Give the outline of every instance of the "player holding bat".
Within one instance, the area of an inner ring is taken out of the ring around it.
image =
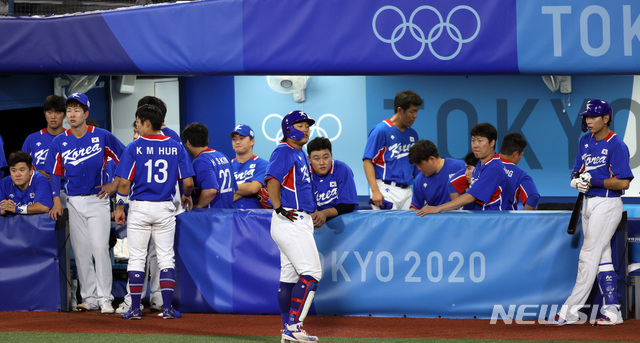
[[[589,132],[581,137],[579,151],[574,165],[571,186],[584,194],[582,209],[582,225],[584,240],[579,256],[578,274],[571,294],[565,302],[560,311],[549,323],[555,325],[581,323],[578,314],[579,309],[584,306],[596,278],[603,298],[603,303],[600,309],[603,316],[594,324],[599,325],[612,325],[621,324],[623,320],[617,295],[617,276],[612,263],[610,242],[622,216],[622,203],[621,196],[628,187],[633,177],[629,164],[629,151],[622,139],[609,129],[612,117],[611,107],[606,101],[594,99],[587,102],[585,111],[581,113],[583,130],[586,128]]]

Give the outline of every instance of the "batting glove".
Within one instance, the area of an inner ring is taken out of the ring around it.
[[[578,176],[578,178],[573,178],[571,181],[570,186],[573,188],[578,189],[577,184],[577,183],[582,181],[581,180]]]
[[[589,191],[589,184],[585,181],[578,181],[577,184],[577,190],[582,193],[585,193]]]
[[[277,214],[293,222],[295,220],[296,220],[298,215],[295,212],[295,210],[289,210],[291,211],[286,210],[281,206],[277,208],[276,207],[275,211]]]
[[[585,172],[585,173],[580,174],[580,179],[583,181],[587,182],[589,185],[591,182],[592,177],[589,172]]]

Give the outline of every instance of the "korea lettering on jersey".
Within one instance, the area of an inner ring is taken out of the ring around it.
[[[53,200],[49,181],[45,176],[38,172],[34,171],[30,179],[26,190],[20,190],[13,182],[10,176],[8,176],[2,179],[0,185],[0,200],[8,199],[13,201],[18,206],[26,205],[28,206],[38,202],[41,204],[50,208],[53,206]]]
[[[238,185],[255,181],[257,181],[264,185],[264,177],[268,163],[267,161],[254,155],[250,159],[243,163],[238,162],[236,157],[231,162],[234,172],[234,176]],[[259,200],[256,195],[251,196],[245,196],[234,202],[233,206],[234,208],[249,209],[251,208],[258,209],[262,208]]]
[[[413,192],[411,208],[416,209],[420,209],[426,205],[437,206],[448,202],[452,199],[449,194],[449,179],[457,172],[465,168],[464,161],[449,158],[445,158],[444,164],[439,172],[428,177],[421,173],[416,176],[413,185]]]
[[[281,142],[273,151],[268,164],[265,176],[265,185],[268,179],[274,178],[278,180],[282,186],[281,189],[281,200],[282,206],[312,213],[316,210],[310,174],[310,165],[306,154],[285,142]]]
[[[195,188],[203,190],[206,189],[217,189],[218,193],[206,208],[225,208],[229,209],[233,208],[233,199],[234,195],[237,190],[237,184],[233,174],[231,164],[227,156],[220,152],[208,148],[200,153],[193,162],[193,167],[196,174],[195,181]]]
[[[503,165],[498,154],[496,154],[483,165],[480,160],[474,170],[472,176],[470,187],[467,192],[476,198],[474,210],[506,210],[507,202],[503,200],[503,193],[506,187],[507,180]]]
[[[318,211],[333,207],[339,204],[358,204],[357,194],[352,170],[344,163],[333,159],[331,168],[326,175],[322,176],[316,175],[312,168],[312,179],[315,199]]]
[[[622,179],[633,179],[633,174],[629,165],[629,160],[630,156],[628,148],[621,138],[612,131],[603,140],[597,141],[594,134],[588,133],[581,137],[579,151],[574,166],[573,171],[582,173],[587,171],[593,178],[604,179],[615,177]],[[590,196],[611,197],[618,197],[625,193],[623,190],[612,190],[593,187],[585,194]]]
[[[374,127],[374,129],[370,132],[365,149],[363,159],[369,159],[373,161],[375,172],[375,178],[407,185],[412,183],[414,172],[414,167],[409,161],[408,154],[410,149],[418,140],[417,132],[411,128],[406,128],[404,132],[400,131],[389,118]]]
[[[53,140],[56,136],[49,133],[46,128],[45,128],[37,132],[30,134],[25,140],[22,147],[22,151],[30,154],[33,159],[33,163],[32,163],[36,170],[45,170],[46,159],[48,154],[49,148]]]
[[[130,196],[130,200],[151,201],[171,201],[175,193],[177,180],[190,177],[195,175],[186,151],[182,145],[169,137],[160,135],[146,135],[129,143],[122,155],[116,170],[116,175],[132,182]]]
[[[517,210],[519,201],[522,205],[526,204],[535,208],[537,205],[537,201],[539,198],[539,193],[530,175],[518,167],[512,162],[505,159],[501,159],[504,166],[504,170],[507,177],[507,185],[504,194],[504,199],[507,200],[507,210]],[[529,204],[527,202],[531,196],[534,196]]]
[[[64,177],[64,189],[68,195],[97,194],[100,189],[95,187],[103,184],[103,170],[106,165],[108,158],[112,158],[115,162],[119,164],[119,157],[124,150],[124,145],[112,134],[106,130],[88,125],[88,130],[82,137],[78,138],[73,135],[70,129],[58,136],[53,140],[48,154],[45,169],[50,174]],[[52,192],[57,196],[56,190],[52,181]]]

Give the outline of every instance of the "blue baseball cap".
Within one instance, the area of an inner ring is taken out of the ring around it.
[[[251,138],[255,138],[254,131],[247,125],[240,124],[235,127],[234,131],[233,131],[228,135],[231,139],[235,133],[236,133],[242,136],[250,136]]]
[[[65,104],[69,103],[70,100],[75,100],[86,106],[88,110],[90,107],[90,103],[88,97],[84,94],[79,92],[75,92],[68,96],[65,102]]]

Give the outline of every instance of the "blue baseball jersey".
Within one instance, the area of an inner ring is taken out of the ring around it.
[[[506,210],[507,202],[503,198],[507,182],[507,177],[505,173],[503,165],[498,154],[496,154],[483,165],[480,160],[474,170],[472,176],[470,187],[467,192],[476,198],[475,205],[473,210]]]
[[[272,153],[267,168],[265,176],[265,185],[267,180],[274,178],[280,182],[281,186],[280,194],[282,206],[312,213],[316,211],[316,205],[314,197],[310,173],[310,165],[306,154],[285,142],[280,142]]]
[[[576,158],[573,170],[575,172],[589,172],[592,178],[601,179],[605,179],[615,177],[621,179],[634,179],[629,163],[630,156],[628,148],[621,138],[612,131],[603,140],[597,141],[594,134],[588,133],[582,136],[580,140],[579,152]],[[603,188],[591,187],[586,194],[590,196],[611,197],[619,197],[624,194],[624,190],[611,190]]]
[[[450,194],[453,193],[464,194],[467,190],[469,188],[470,184],[465,175],[466,169],[466,165],[461,169],[459,170],[450,177],[448,184],[448,189]],[[461,208],[464,210],[473,210],[475,207],[475,202],[466,205]]]
[[[374,127],[370,133],[367,142],[363,158],[372,160],[375,171],[375,178],[407,185],[412,183],[415,167],[409,161],[408,154],[410,149],[418,140],[418,135],[416,131],[411,128],[406,128],[404,132],[397,128],[390,119],[386,119]]]
[[[234,194],[237,190],[237,184],[232,169],[230,161],[226,155],[221,152],[208,148],[200,153],[193,162],[193,167],[196,174],[195,181],[195,188],[200,190],[209,189],[217,189],[218,193],[206,208],[224,208],[229,209],[233,208],[233,200]]]
[[[357,193],[353,173],[349,166],[342,162],[337,160],[333,160],[332,165],[327,174],[323,176],[316,175],[312,167],[312,180],[314,191],[315,199],[318,211],[333,207],[339,204],[356,204],[356,210],[358,209],[357,204],[358,204]]]
[[[77,195],[96,194],[100,191],[96,186],[103,185],[103,171],[106,166],[108,158],[112,158],[117,164],[124,149],[124,145],[109,131],[88,125],[88,131],[80,138],[75,137],[69,129],[54,139],[51,144],[45,166],[45,171],[52,175],[52,191],[55,197],[58,193],[54,186],[61,176],[64,176],[64,189],[69,196]]]
[[[53,206],[53,200],[49,180],[43,175],[41,173],[34,170],[29,182],[26,190],[22,191],[14,184],[10,176],[3,178],[0,185],[0,200],[8,199],[13,201],[17,206],[27,205],[31,205],[37,202],[50,208]]]
[[[161,129],[161,134],[165,136],[167,136],[182,144],[182,141],[179,134],[175,131],[167,127]]]
[[[505,159],[501,159],[504,166],[504,170],[507,176],[507,184],[503,198],[507,200],[507,210],[517,210],[519,201],[522,205],[526,204],[535,208],[539,199],[539,193],[530,175],[525,171],[518,167],[512,162]]]
[[[122,155],[116,171],[116,175],[132,182],[130,196],[130,200],[151,201],[171,201],[175,193],[177,180],[194,176],[194,172],[184,146],[169,137],[160,135],[145,135],[129,143]]]
[[[238,185],[254,181],[257,181],[264,185],[264,177],[268,163],[269,162],[255,155],[244,163],[239,163],[235,157],[231,162],[233,169],[235,179]],[[257,197],[257,194],[252,196],[245,196],[234,202],[233,207],[243,209],[261,209],[260,201]]]
[[[4,152],[4,143],[1,136],[0,137],[0,168],[8,167]],[[1,179],[4,175],[4,171],[0,169],[0,177]]]
[[[411,208],[420,209],[426,205],[433,206],[437,206],[452,201],[449,192],[449,180],[454,174],[462,169],[464,171],[465,165],[464,161],[445,157],[443,166],[439,172],[427,177],[421,173],[415,178],[413,185],[413,192]]]
[[[48,132],[46,128],[31,134],[25,139],[21,151],[28,153],[32,156],[33,160],[33,164],[36,170],[45,170],[46,158],[51,144],[55,136]]]

